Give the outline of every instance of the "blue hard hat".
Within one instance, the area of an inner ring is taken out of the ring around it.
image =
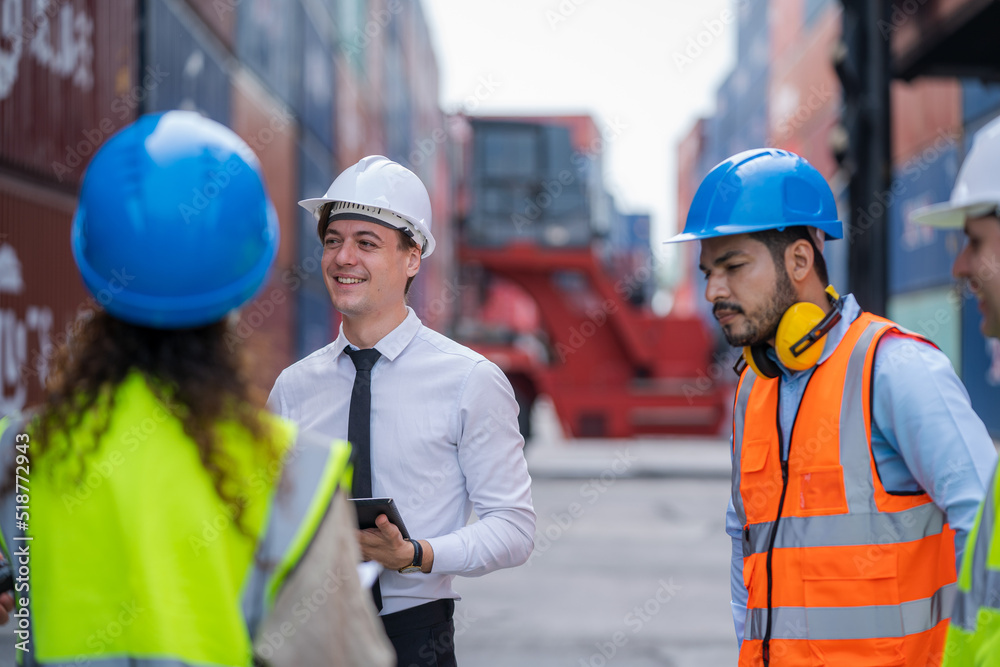
[[[666,243],[696,240],[804,225],[821,229],[828,238],[839,239],[843,237],[843,226],[838,217],[835,200],[829,185],[820,173],[802,157],[784,150],[766,148],[746,151],[733,156],[713,168],[701,183],[692,201],[683,232],[669,239]]]
[[[190,111],[170,111],[143,116],[110,138],[95,155],[84,176],[72,230],[72,253],[87,289],[112,316],[137,325],[163,329],[191,328],[215,322],[253,297],[265,279],[276,254],[279,237],[278,218],[264,186],[260,163],[247,144],[227,127]]]

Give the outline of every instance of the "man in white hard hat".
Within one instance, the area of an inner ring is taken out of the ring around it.
[[[299,202],[316,217],[323,247],[322,270],[334,307],[344,316],[338,339],[282,372],[268,399],[272,409],[319,433],[350,440],[355,452],[353,490],[354,497],[392,497],[412,539],[405,539],[384,514],[377,519],[377,527],[359,532],[362,555],[386,567],[373,590],[385,628],[396,650],[398,665],[454,665],[454,601],[459,597],[451,585],[454,575],[476,576],[524,563],[532,552],[535,520],[513,389],[499,368],[478,354],[423,326],[414,311],[406,305],[405,295],[423,260],[434,250],[430,201],[424,185],[414,173],[382,156],[368,156],[339,175],[324,196]],[[473,508],[480,521],[466,526]]]
[[[964,228],[967,242],[953,264],[953,274],[967,285],[976,297],[983,317],[980,327],[984,336],[1000,338],[1000,196],[1000,118],[996,118],[977,133],[971,150],[961,168],[949,201],[915,211],[911,218],[916,222],[944,228]],[[995,528],[1000,510],[1000,479],[995,471],[967,542],[958,580],[958,593],[947,637],[944,665],[959,666],[1000,667],[1000,532]]]

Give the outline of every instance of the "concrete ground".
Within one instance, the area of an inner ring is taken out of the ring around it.
[[[536,423],[541,428],[525,452],[533,478],[533,499],[538,517],[535,552],[527,565],[474,579],[456,578],[456,587],[464,599],[457,605],[456,622],[459,664],[463,667],[489,667],[502,665],[619,667],[721,665],[736,663],[736,649],[729,604],[729,570],[730,542],[724,531],[724,514],[729,492],[729,453],[725,442],[719,439],[675,439],[565,442],[544,405]]]

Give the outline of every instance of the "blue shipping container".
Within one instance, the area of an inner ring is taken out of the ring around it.
[[[333,310],[320,267],[322,246],[317,235],[316,221],[310,213],[297,206],[299,224],[296,265],[299,280],[295,297],[296,309],[296,348],[297,358],[301,358],[332,341],[334,336],[332,325]],[[301,199],[321,196],[331,184],[334,176],[329,154],[318,142],[304,136],[298,147],[299,195]]]
[[[165,73],[159,84],[150,88],[145,111],[150,112],[178,109],[196,110],[228,126],[230,122],[230,84],[228,75],[224,68],[225,57],[221,46],[205,24],[186,4],[177,0],[155,0],[148,3],[145,53],[146,65]]]
[[[962,83],[962,114],[963,124],[967,124],[986,114],[995,115],[1000,109],[1000,84],[992,83],[987,84],[975,79],[964,79]]]
[[[969,296],[963,300],[962,309],[962,379],[970,395],[973,407],[984,422],[994,438],[1000,438],[1000,377],[1000,340],[984,338],[980,330],[982,317],[974,297]]]
[[[931,204],[948,200],[958,169],[957,147],[950,143],[943,147],[934,144],[895,169],[892,189],[878,197],[889,209],[889,293],[896,294],[952,283],[951,267],[963,243],[963,232],[959,230],[943,231],[912,223],[909,218],[913,210]]]

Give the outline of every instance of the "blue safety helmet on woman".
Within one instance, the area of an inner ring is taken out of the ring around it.
[[[835,200],[829,186],[821,174],[802,157],[784,150],[766,148],[746,151],[730,157],[712,169],[699,186],[691,204],[683,233],[670,238],[667,243],[696,240],[798,226],[809,226],[822,230],[827,238],[839,239],[843,237],[842,223],[838,218]]]
[[[162,329],[192,328],[215,322],[253,297],[264,281],[277,252],[279,234],[278,217],[265,189],[259,161],[246,143],[227,127],[188,110],[145,115],[110,138],[95,155],[85,174],[72,229],[72,253],[87,289],[111,315],[133,324]]]

